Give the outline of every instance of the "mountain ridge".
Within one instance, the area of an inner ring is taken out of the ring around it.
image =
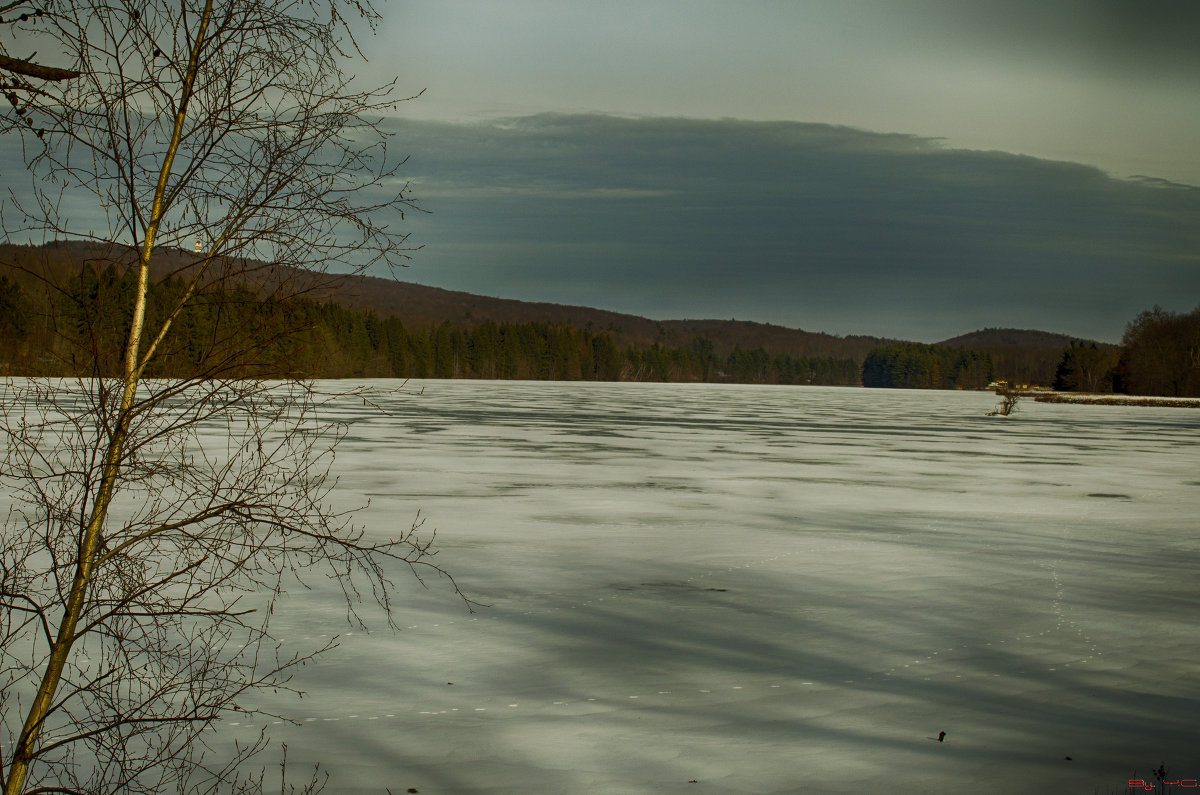
[[[498,325],[538,323],[569,325],[581,330],[608,334],[620,346],[684,348],[703,338],[715,353],[722,358],[739,349],[745,351],[761,349],[775,356],[851,358],[861,362],[874,347],[909,342],[898,338],[863,335],[842,336],[750,320],[699,318],[660,320],[593,307],[487,296],[374,276],[334,276],[330,280],[305,271],[253,263],[256,283],[270,292],[272,287],[292,281],[316,301],[337,303],[351,310],[373,312],[381,318],[397,317],[412,330],[428,330],[445,324],[469,330],[489,321]],[[1065,348],[1078,337],[1032,329],[987,328],[964,333],[933,344],[944,347],[969,348],[989,352],[1000,371],[1020,371],[1031,381],[1049,383]],[[43,254],[46,271],[69,272],[88,260],[128,267],[131,252],[122,246],[108,246],[80,241],[64,241],[36,247],[4,244],[3,260],[31,262]],[[161,250],[154,267],[155,279],[186,272],[197,259],[195,253],[175,248]]]
[[[1112,348],[1119,347],[1112,344],[1060,333],[1029,329],[1003,328],[992,328],[988,327],[965,333],[940,341],[936,345],[948,347],[968,348],[1015,346],[1052,347],[1066,348],[1073,342],[1081,342],[1085,344],[1094,344],[1098,347]]]
[[[699,335],[713,340],[719,352],[762,347],[770,352],[796,356],[833,355],[865,356],[873,347],[912,341],[900,338],[865,335],[837,335],[751,320],[700,318],[656,320],[637,315],[586,306],[495,297],[370,276],[350,277],[332,292],[331,299],[355,309],[374,311],[382,317],[397,316],[412,327],[421,328],[447,323],[471,327],[487,320],[498,323],[550,322],[567,323],[579,328],[608,331],[627,343],[683,345]],[[1114,345],[1065,334],[1032,329],[982,328],[932,343],[936,346],[985,349],[1024,348],[1053,349],[1056,357],[1074,341],[1110,348]]]

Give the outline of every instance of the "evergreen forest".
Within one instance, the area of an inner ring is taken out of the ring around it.
[[[688,342],[636,339],[615,329],[600,329],[563,320],[470,320],[406,323],[403,317],[312,297],[276,298],[271,291],[230,282],[186,304],[148,375],[168,377],[207,371],[227,376],[339,378],[455,378],[553,380],[710,382],[982,390],[999,378],[1014,384],[1040,383],[1065,391],[1200,397],[1200,307],[1182,315],[1154,307],[1129,322],[1120,346],[1080,341],[1057,347],[980,346],[975,348],[905,342],[882,344],[857,355],[798,355],[765,346],[746,347],[706,335],[702,324]],[[132,272],[111,263],[98,267],[85,258],[57,271],[55,279],[31,278],[28,268],[17,267],[0,276],[0,375],[100,376],[117,371],[117,362],[105,359],[105,351],[118,351],[129,326],[127,295],[134,289]],[[185,288],[182,280],[168,275],[152,284],[152,307],[171,306]]]
[[[203,370],[238,376],[272,377],[286,374],[317,378],[452,378],[625,381],[697,381],[784,384],[859,385],[861,363],[850,358],[794,356],[737,348],[721,355],[712,341],[698,336],[688,346],[618,344],[609,333],[577,328],[570,323],[481,321],[470,327],[447,323],[408,329],[401,318],[348,308],[336,302],[292,298],[284,302],[260,297],[244,286],[232,285],[185,306],[149,376],[178,376]],[[104,359],[104,351],[119,351],[129,325],[126,296],[133,290],[133,274],[111,265],[99,271],[87,264],[60,290],[28,290],[6,275],[0,275],[0,372],[12,375],[102,375],[116,370],[116,362]],[[152,307],[171,306],[184,288],[182,280],[170,278],[152,284]],[[247,338],[254,341],[254,357],[244,356]]]
[[[872,349],[862,365],[862,386],[872,387],[946,389],[985,389],[994,378],[994,368],[989,353],[935,346],[917,343],[901,343]]]

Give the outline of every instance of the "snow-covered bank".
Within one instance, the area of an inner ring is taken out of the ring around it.
[[[1200,408],[1200,399],[1192,398],[1162,397],[1077,393],[1037,393],[1032,395],[1037,402],[1080,404],[1177,408]]]
[[[340,460],[344,501],[372,500],[364,519],[377,531],[408,523],[418,507],[440,531],[441,561],[473,596],[492,605],[471,616],[435,581],[427,592],[402,579],[401,633],[346,634],[339,649],[296,681],[310,695],[274,704],[303,725],[271,725],[297,769],[319,758],[335,772],[331,791],[433,793],[1122,792],[1128,779],[1164,762],[1173,776],[1200,777],[1194,718],[1200,712],[1199,543],[1194,522],[1200,502],[1199,414],[1158,409],[1029,405],[1004,423],[982,415],[995,399],[986,393],[689,385],[460,382],[409,384],[424,391],[387,400],[388,417],[348,402],[343,412],[353,423]],[[278,627],[289,644],[345,632],[344,608],[322,593],[292,594]],[[222,738],[255,737],[259,727],[228,723]]]

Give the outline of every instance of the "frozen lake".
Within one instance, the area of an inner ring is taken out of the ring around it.
[[[283,706],[302,726],[272,725],[299,773],[303,760],[320,759],[333,773],[329,792],[514,793],[1119,792],[1163,761],[1171,778],[1200,778],[1200,536],[1196,528],[1200,497],[1200,410],[1023,403],[1012,418],[984,417],[997,398],[989,393],[698,385],[426,381],[386,399],[387,415],[346,401],[350,432],[337,461],[345,503],[371,498],[362,518],[375,532],[409,524],[418,508],[439,531],[440,562],[484,608],[470,615],[442,582],[425,589],[398,573],[401,632],[354,633],[297,680],[309,695]],[[323,593],[290,596],[275,630],[289,642],[346,633],[344,607]],[[225,723],[221,737],[253,736],[260,727]]]

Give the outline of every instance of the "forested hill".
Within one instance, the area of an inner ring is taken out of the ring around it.
[[[936,343],[938,346],[975,349],[999,347],[1051,348],[1061,350],[1080,338],[1061,334],[1036,330],[1005,328],[986,328],[964,334]]]
[[[422,330],[445,323],[468,330],[489,320],[497,324],[549,323],[569,325],[577,329],[609,334],[618,345],[683,347],[699,337],[712,341],[717,355],[726,356],[736,348],[747,350],[762,348],[770,353],[801,357],[822,356],[861,359],[874,347],[894,340],[863,336],[839,336],[744,320],[654,320],[643,317],[587,307],[489,297],[431,287],[408,282],[362,277],[341,282],[330,297],[347,308],[374,312],[382,318],[399,317],[409,329]]]
[[[627,380],[682,380],[859,385],[864,361],[872,350],[902,341],[862,336],[843,337],[740,320],[656,320],[591,308],[493,298],[377,278],[346,278],[317,285],[312,276],[256,263],[238,263],[221,289],[239,293],[220,313],[223,323],[235,322],[238,313],[254,312],[254,324],[280,323],[302,331],[286,345],[264,348],[269,370],[298,372],[315,377],[456,377]],[[73,370],[71,345],[94,345],[71,337],[103,326],[105,335],[120,335],[121,299],[132,276],[121,262],[133,261],[130,252],[74,242],[35,247],[0,245],[0,344],[0,372],[12,374],[70,374]],[[1040,372],[1060,361],[1066,338],[1039,332],[1020,332],[1017,340],[980,340],[994,363],[1007,349],[1021,355],[994,368],[996,376],[1016,381],[1047,381]],[[166,359],[161,376],[185,372],[211,330],[211,300],[180,319],[178,355]],[[191,252],[171,250],[157,254],[153,277],[165,299],[182,288],[170,274],[185,274],[196,258]],[[306,286],[307,298],[289,303],[286,315],[268,298],[280,284],[291,281]],[[970,335],[945,342],[942,347],[961,347]],[[262,333],[275,340],[279,336],[265,325]]]
[[[1064,350],[1081,343],[1093,345],[1100,349],[1116,349],[1115,345],[1084,340],[1060,334],[1036,330],[1005,328],[987,328],[948,339],[935,344],[940,347],[972,350],[987,353],[996,372],[1013,383],[1048,385],[1054,383]]]

